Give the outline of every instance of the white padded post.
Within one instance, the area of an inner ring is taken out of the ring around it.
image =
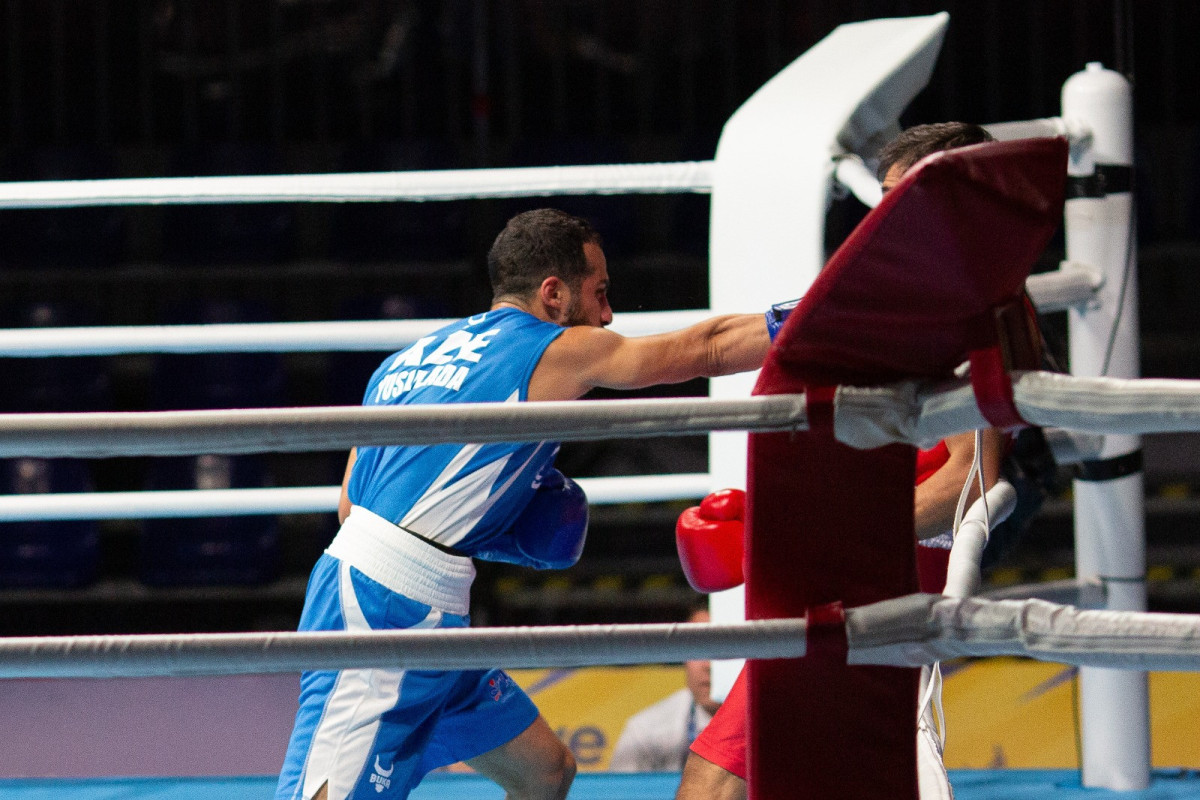
[[[1067,259],[1098,268],[1105,278],[1096,302],[1069,310],[1070,363],[1073,375],[1133,378],[1139,375],[1137,288],[1132,195],[1127,190],[1098,198],[1073,199],[1066,204],[1065,221]],[[1146,607],[1143,475],[1139,469],[1112,479],[1074,481],[1077,581],[1102,580],[1107,590],[1106,609],[1138,612]],[[1086,667],[1080,669],[1082,732],[1082,785],[1134,792],[1150,785],[1149,701],[1146,673]],[[1092,62],[1066,82],[1062,91],[1063,117],[1083,123],[1093,133],[1090,147],[1072,151],[1071,174],[1090,175],[1096,164],[1130,167],[1133,161],[1132,90],[1124,76]],[[1139,453],[1141,442],[1137,435],[1108,435],[1099,458],[1103,462]]]

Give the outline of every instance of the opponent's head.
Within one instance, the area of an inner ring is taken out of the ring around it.
[[[607,299],[608,275],[600,234],[585,220],[554,209],[545,208],[525,212],[512,218],[496,238],[488,254],[488,269],[493,291],[493,304],[504,301],[543,311],[549,320],[564,325],[608,325],[612,318]]]
[[[881,149],[878,155],[878,175],[885,192],[896,184],[909,168],[928,155],[950,149],[993,141],[994,137],[979,125],[962,122],[946,122],[914,126],[905,130]]]

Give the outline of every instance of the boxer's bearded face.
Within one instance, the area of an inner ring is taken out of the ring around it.
[[[603,327],[612,323],[612,312],[607,296],[609,281],[605,256],[601,248],[593,243],[588,243],[584,245],[585,258],[590,268],[588,275],[582,280],[577,288],[571,288],[565,315],[567,326],[587,325],[594,327]]]
[[[566,310],[566,326],[573,326],[588,325],[587,318],[581,307],[581,300],[579,292],[572,293],[571,299]]]

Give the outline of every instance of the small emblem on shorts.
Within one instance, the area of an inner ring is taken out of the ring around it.
[[[493,701],[498,702],[503,698],[504,692],[511,680],[507,675],[500,675],[502,676],[490,678],[488,681],[489,690]]]
[[[385,770],[381,764],[378,755],[375,756],[374,772],[370,777],[370,783],[374,784],[375,789],[377,793],[382,793],[385,789],[389,788],[391,782],[390,777],[394,770],[394,763]]]

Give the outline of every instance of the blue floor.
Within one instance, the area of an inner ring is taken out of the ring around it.
[[[227,800],[270,800],[273,796],[275,777],[248,777],[244,778],[190,778],[0,779],[0,800],[47,800],[69,797],[73,800],[187,800],[212,797]],[[1193,771],[1156,771],[1152,787],[1144,791],[1123,793],[1081,788],[1078,772],[1062,770],[976,770],[950,772],[957,800],[1067,800],[1072,798],[1138,800],[1200,800],[1200,773]],[[574,800],[671,800],[680,777],[675,773],[638,775],[594,773],[579,775],[569,796]],[[428,777],[411,797],[415,800],[501,800],[503,794],[494,784],[470,774],[437,774]]]
[[[1200,773],[1190,770],[1158,770],[1153,774],[1151,788],[1135,792],[1120,792],[1082,788],[1078,771],[1070,770],[950,770],[951,783],[957,800],[1070,800],[1077,798],[1139,800],[1200,800]]]

